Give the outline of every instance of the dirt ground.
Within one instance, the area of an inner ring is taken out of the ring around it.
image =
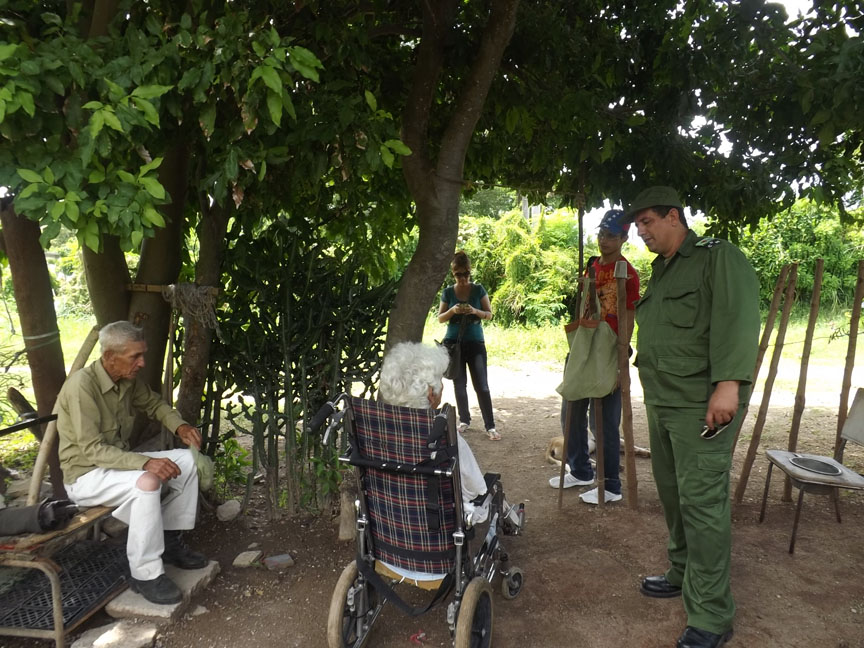
[[[637,458],[638,510],[630,507],[627,498],[602,510],[581,503],[578,487],[563,492],[563,506],[558,509],[557,494],[546,482],[557,471],[543,460],[548,440],[561,432],[558,420],[560,401],[554,391],[560,373],[540,366],[528,366],[517,372],[494,368],[489,373],[501,442],[486,440],[476,405],[473,409],[475,424],[465,435],[484,469],[499,471],[509,500],[526,502],[527,523],[524,536],[505,539],[512,563],[525,571],[525,586],[519,598],[508,602],[496,591],[493,643],[496,648],[670,648],[687,623],[680,599],[648,599],[637,591],[641,578],[664,571],[666,532],[647,459]],[[757,522],[767,464],[760,450],[785,447],[792,414],[791,394],[776,394],[743,503],[733,507],[732,586],[738,609],[732,646],[798,648],[864,648],[864,495],[841,493],[842,525],[835,522],[829,497],[806,495],[794,556],[787,553],[795,505],[781,501],[783,481],[775,470],[765,523]],[[326,648],[326,618],[333,588],[344,565],[353,559],[353,545],[337,541],[337,519],[313,519],[267,522],[260,510],[226,524],[207,517],[189,539],[222,564],[222,573],[194,602],[207,612],[188,616],[161,631],[156,644],[164,648],[258,648],[283,647]],[[373,629],[369,647],[413,647],[411,636],[423,630],[425,646],[450,646],[443,607],[416,619],[405,617],[396,608],[387,608]],[[816,378],[801,427],[799,451],[830,454],[836,427],[838,391],[829,384],[838,374]],[[255,543],[267,554],[292,553],[297,565],[282,574],[230,566],[235,556]],[[736,452],[731,487],[736,486],[761,397],[757,392]],[[647,431],[637,383],[634,394],[635,443],[648,447]],[[845,463],[864,472],[864,449],[850,445]],[[48,645],[43,642],[0,638],[0,645],[23,648]],[[97,616],[87,627],[108,623],[107,617]],[[449,384],[444,399],[453,402]]]

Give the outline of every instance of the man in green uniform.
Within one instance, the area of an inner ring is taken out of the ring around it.
[[[650,251],[657,253],[645,293],[636,306],[638,366],[648,421],[653,473],[669,531],[668,556],[671,565],[663,575],[644,578],[639,590],[647,596],[665,598],[683,594],[688,625],[676,644],[678,648],[716,648],[730,640],[735,609],[730,587],[731,531],[729,476],[734,435],[726,427],[733,431],[749,398],[757,351],[759,327],[758,280],[748,261],[736,247],[721,239],[699,237],[688,228],[678,194],[671,187],[651,187],[638,195],[626,213]]]

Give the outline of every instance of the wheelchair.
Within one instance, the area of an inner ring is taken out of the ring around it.
[[[411,616],[418,616],[451,599],[446,610],[446,618],[454,648],[489,648],[492,644],[493,612],[492,583],[498,578],[504,599],[514,599],[521,591],[525,574],[511,564],[500,537],[519,534],[524,523],[524,505],[506,508],[499,474],[486,473],[487,492],[471,504],[489,514],[481,525],[466,524],[461,493],[455,410],[447,404],[438,411],[398,407],[342,394],[317,412],[310,425],[314,430],[330,418],[324,443],[341,423],[349,448],[339,461],[351,465],[357,482],[356,519],[356,558],[344,568],[334,589],[328,615],[327,632],[328,648],[360,648],[366,644],[371,630],[387,601]],[[425,606],[412,607],[395,590],[400,583],[422,589],[430,599]],[[478,530],[489,524],[482,537]],[[480,547],[472,554],[471,545]]]

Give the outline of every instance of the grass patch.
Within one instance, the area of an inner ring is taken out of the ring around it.
[[[0,465],[20,471],[31,470],[34,464],[39,448],[39,443],[35,436],[29,430],[23,430],[0,438]]]
[[[566,336],[563,330],[563,325],[547,325],[538,327],[511,326],[506,328],[493,323],[483,324],[489,364],[514,369],[526,362],[535,362],[563,368],[564,359],[568,351]],[[434,340],[442,341],[447,326],[437,321],[437,316],[428,319],[424,331],[424,342],[430,343]]]

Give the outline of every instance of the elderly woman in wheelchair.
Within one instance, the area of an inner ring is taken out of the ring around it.
[[[448,355],[444,348],[404,342],[394,347],[385,358],[380,379],[380,402],[341,396],[314,417],[312,425],[333,413],[340,399],[344,409],[332,415],[330,429],[342,421],[350,450],[340,460],[353,466],[358,485],[357,516],[357,558],[346,566],[334,590],[328,620],[328,645],[332,648],[359,648],[366,644],[370,629],[388,600],[412,617],[423,613],[455,594],[447,608],[447,622],[455,648],[478,648],[491,646],[493,613],[491,583],[500,575],[502,596],[511,600],[522,590],[523,572],[511,565],[500,536],[519,534],[524,523],[524,507],[507,504],[498,474],[483,474],[467,443],[456,431],[455,411],[447,404],[439,410]],[[427,606],[413,607],[404,601],[394,587],[402,582],[434,593]],[[471,544],[477,538],[480,548],[472,555]],[[483,523],[488,523],[485,534],[479,532]]]

